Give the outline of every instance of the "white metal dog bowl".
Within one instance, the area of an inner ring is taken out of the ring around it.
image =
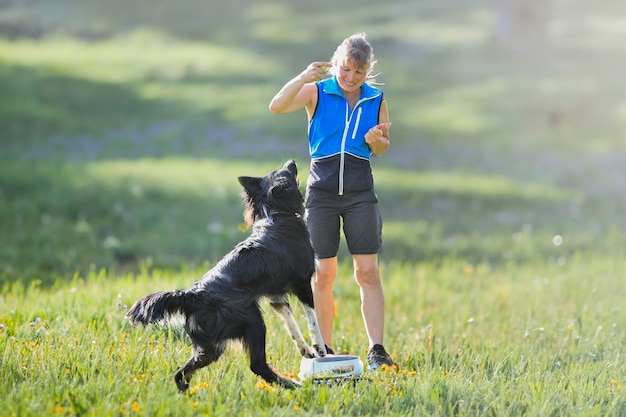
[[[332,378],[355,377],[360,377],[363,373],[364,367],[362,362],[357,355],[337,354],[330,354],[324,357],[308,358],[302,358],[300,366],[299,378],[303,380],[310,377],[317,378]]]

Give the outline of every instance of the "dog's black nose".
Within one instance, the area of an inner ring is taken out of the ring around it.
[[[283,165],[283,169],[288,170],[294,177],[298,177],[297,176],[298,171],[296,163],[294,160],[289,160]]]

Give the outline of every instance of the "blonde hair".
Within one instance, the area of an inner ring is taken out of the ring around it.
[[[342,63],[345,58],[352,61],[360,68],[367,67],[366,82],[372,84],[376,84],[375,78],[379,74],[374,74],[373,71],[374,66],[377,61],[375,58],[372,46],[366,39],[366,33],[363,32],[357,33],[343,40],[339,45],[332,56],[331,61],[333,64],[333,71],[335,71],[334,67],[335,63]]]

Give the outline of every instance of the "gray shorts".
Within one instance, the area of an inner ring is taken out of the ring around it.
[[[321,259],[335,257],[339,251],[341,222],[343,221],[343,231],[350,254],[376,254],[382,251],[382,220],[376,195],[373,191],[354,193],[341,196],[325,191],[313,189],[307,189],[305,204],[306,209],[305,218],[311,237],[312,244],[316,254]]]

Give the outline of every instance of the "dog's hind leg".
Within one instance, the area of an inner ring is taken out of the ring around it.
[[[250,361],[250,368],[252,372],[261,377],[266,381],[270,383],[277,383],[287,388],[294,388],[297,386],[295,382],[280,375],[271,368],[267,362],[265,345],[266,329],[261,313],[258,309],[254,312],[250,312],[243,336],[243,342],[248,350]]]
[[[317,356],[317,352],[307,344],[299,327],[296,321],[289,303],[287,296],[283,294],[283,296],[270,297],[270,304],[273,309],[282,319],[286,328],[295,344],[302,357],[312,358]]]
[[[175,381],[178,388],[181,393],[186,391],[189,387],[189,383],[193,375],[197,370],[214,362],[222,355],[225,349],[225,345],[223,344],[205,343],[201,346],[194,342],[191,356],[187,362],[175,372]]]

